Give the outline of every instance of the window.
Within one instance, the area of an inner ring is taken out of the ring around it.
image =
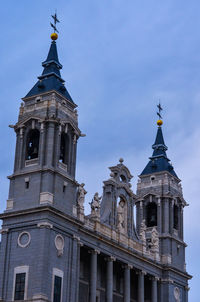
[[[29,189],[29,180],[25,180],[25,188],[28,189]]]
[[[25,283],[26,273],[19,273],[17,274],[16,274],[15,291],[14,300],[24,300]]]
[[[178,206],[176,205],[174,205],[174,214],[173,212],[174,216],[173,214],[174,218],[174,226],[173,224],[174,229],[178,230],[178,219],[179,221],[178,216]]]
[[[54,295],[53,302],[60,302],[61,300],[61,292],[62,278],[58,276],[55,276],[54,281]]]
[[[69,155],[69,136],[67,134],[63,133],[61,134],[60,151],[60,159],[59,157],[60,162],[64,163],[64,164],[68,165]]]
[[[64,181],[63,186],[63,193],[65,193],[66,189],[67,183],[68,182]]]
[[[40,134],[38,130],[36,129],[32,130],[30,130],[27,137],[26,155],[26,159],[29,160],[33,159],[38,158],[39,146],[39,142]]]
[[[156,203],[152,202],[153,203],[149,203],[146,208],[147,214],[147,220],[146,218],[147,223],[147,227],[150,227],[157,226],[157,207]]]
[[[53,271],[53,278],[52,295],[52,302],[62,302],[62,290],[63,276],[63,272],[61,270],[54,268]]]
[[[14,270],[13,290],[13,296],[12,300],[14,301],[21,300],[26,300],[27,298],[28,279],[28,274],[29,268],[28,266],[19,266],[21,267],[16,267]]]

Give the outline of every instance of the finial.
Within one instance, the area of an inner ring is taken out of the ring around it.
[[[159,120],[157,121],[157,125],[160,127],[163,123],[161,113],[162,109],[163,110],[161,106],[160,102],[159,100],[159,104],[157,106],[158,110],[157,115],[159,116]]]
[[[122,164],[124,161],[124,159],[122,158],[119,159],[120,164]]]
[[[55,11],[55,15],[52,15],[53,21],[54,19],[54,24],[53,24],[50,22],[51,27],[55,30],[54,31],[51,35],[51,39],[54,41],[57,40],[58,36],[57,32],[58,33],[59,33],[56,27],[56,23],[57,23],[61,22],[58,20],[56,12]]]

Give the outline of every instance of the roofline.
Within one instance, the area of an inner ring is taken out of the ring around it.
[[[139,178],[145,178],[143,177],[154,175],[154,174],[158,175],[161,174],[159,175],[166,173],[169,175],[174,177],[177,181],[181,182],[181,179],[177,177],[176,176],[171,174],[171,173],[166,170],[161,171],[157,172],[141,175],[143,174],[138,175]]]
[[[57,91],[53,89],[54,90],[45,91],[47,92],[39,93],[28,97],[24,97],[20,99],[24,101],[29,100],[38,96],[41,96],[52,93],[53,92],[60,96],[63,100],[63,97],[69,104],[75,108],[79,106],[73,102],[72,102],[65,97],[65,96],[61,94]]]

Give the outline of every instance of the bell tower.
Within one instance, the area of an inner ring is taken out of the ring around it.
[[[67,227],[67,222],[76,220],[77,196],[78,184],[75,179],[77,141],[81,134],[78,125],[78,117],[75,104],[65,86],[65,82],[62,78],[60,72],[62,66],[58,58],[56,41],[58,37],[56,30],[57,17],[55,13],[54,17],[54,32],[51,36],[51,43],[47,58],[42,64],[43,70],[36,83],[22,100],[17,123],[10,126],[16,132],[16,144],[14,168],[13,174],[9,176],[10,182],[9,195],[6,210],[0,216],[3,221],[1,233],[0,256],[0,301],[6,301],[25,300],[38,302],[42,301],[47,302],[75,301],[76,292],[65,289],[66,283],[71,289],[77,279],[77,268],[75,264],[78,258],[78,236],[73,237],[74,233],[73,227]]]
[[[75,198],[77,187],[75,179],[76,157],[77,141],[81,134],[78,125],[77,105],[73,101],[66,88],[60,73],[62,66],[59,62],[56,43],[58,36],[55,31],[51,36],[52,40],[47,58],[42,64],[43,71],[37,82],[24,98],[20,108],[18,122],[11,126],[17,134],[14,170],[13,174],[9,176],[10,182],[9,198],[8,198],[6,211],[14,211],[24,209],[32,208],[49,204],[70,215],[76,202]]]
[[[155,142],[152,146],[153,150],[153,153],[147,165],[139,176],[139,180],[137,186],[137,194],[138,198],[136,203],[137,229],[139,234],[145,223],[145,230],[147,251],[151,249],[152,245],[153,232],[156,232],[159,239],[158,244],[159,260],[165,268],[164,279],[167,283],[163,283],[163,292],[166,292],[167,297],[173,296],[173,288],[170,284],[178,282],[175,276],[171,271],[180,271],[184,273],[186,272],[185,258],[185,249],[186,245],[183,238],[183,213],[184,207],[188,205],[183,197],[181,182],[166,154],[167,148],[164,141],[162,130],[162,126],[163,122],[160,118],[157,122],[158,127]]]

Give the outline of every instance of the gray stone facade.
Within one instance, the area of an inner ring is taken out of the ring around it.
[[[16,144],[15,161],[13,174],[9,176],[10,186],[7,207],[0,217],[3,221],[1,233],[0,258],[0,302],[15,301],[16,283],[16,275],[25,274],[23,301],[80,302],[188,302],[188,280],[192,277],[186,272],[185,255],[185,243],[183,239],[183,210],[187,204],[183,198],[180,180],[168,171],[161,171],[140,176],[136,194],[132,191],[130,182],[132,175],[121,159],[117,165],[110,168],[110,178],[104,181],[102,199],[97,194],[93,199],[91,215],[84,215],[84,197],[86,193],[84,186],[79,184],[75,177],[77,140],[83,135],[79,129],[76,105],[53,86],[47,91],[25,97],[19,111],[18,122],[12,126],[16,134]],[[60,279],[59,295],[55,299],[55,275]],[[49,64],[59,64],[52,57]],[[136,211],[136,221],[134,221],[134,211]],[[55,76],[54,72],[46,76]]]

